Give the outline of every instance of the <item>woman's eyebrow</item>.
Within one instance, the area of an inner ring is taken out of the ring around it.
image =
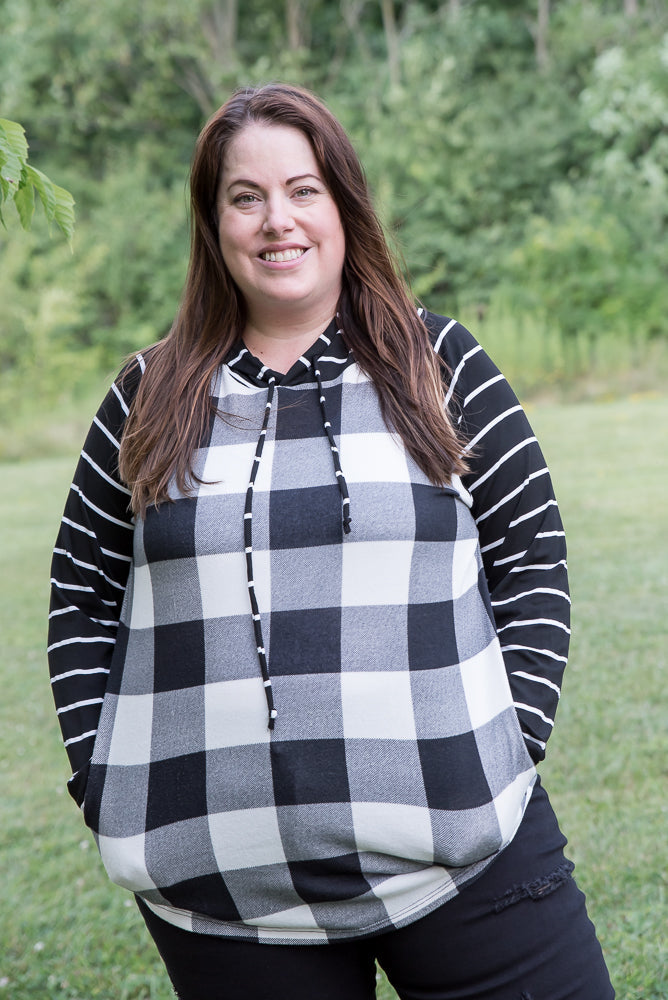
[[[311,178],[321,183],[322,183],[322,179],[317,175],[310,173],[306,173],[289,178],[286,182],[287,185],[309,178]]]
[[[248,179],[240,178],[232,181],[227,187],[228,191],[236,185],[241,185],[254,188],[259,189],[260,185],[253,181]]]
[[[296,175],[287,179],[284,184],[288,186],[296,182],[311,178],[320,183],[323,183],[322,179],[317,175],[310,173],[303,173],[305,174]],[[227,188],[228,191],[236,185],[240,185],[253,188],[259,190],[261,186],[256,182],[252,180],[244,178],[239,178],[231,181]]]

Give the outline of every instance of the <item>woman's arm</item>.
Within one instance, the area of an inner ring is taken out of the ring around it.
[[[495,620],[517,713],[529,752],[536,763],[545,756],[545,745],[553,726],[569,646],[570,602],[568,590],[565,537],[548,470],[537,441],[522,408],[506,380],[468,331],[454,321],[442,320],[437,345],[454,371],[448,393],[460,418],[462,431],[469,442],[467,451],[471,472],[462,479],[471,494]]]
[[[118,473],[118,454],[121,433],[140,374],[132,371],[113,385],[100,407],[87,436],[67,499],[53,555],[51,574],[48,655],[52,689],[61,728],[73,773],[68,786],[74,798],[81,803],[107,680],[132,554],[134,524],[129,509],[129,492],[121,482]]]

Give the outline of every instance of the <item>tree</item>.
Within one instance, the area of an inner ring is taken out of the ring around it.
[[[393,86],[398,86],[400,82],[400,49],[398,32],[395,18],[393,0],[380,0],[387,52],[387,57],[390,81]]]
[[[48,222],[55,222],[70,242],[74,232],[74,200],[69,192],[55,184],[43,173],[28,163],[28,145],[23,127],[16,122],[0,118],[0,220],[4,226],[2,206],[5,202],[14,201],[22,227],[26,230],[30,229],[35,207],[35,191],[40,196]]]
[[[538,5],[536,21],[529,26],[534,39],[536,62],[538,68],[540,72],[546,72],[549,62],[548,38],[549,32],[550,10],[550,0],[538,0]]]
[[[292,51],[296,51],[303,47],[306,43],[306,37],[308,33],[308,20],[304,0],[286,0],[286,25],[288,48]]]

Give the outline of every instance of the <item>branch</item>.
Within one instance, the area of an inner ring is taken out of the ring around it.
[[[23,127],[18,123],[0,117],[0,223],[5,226],[1,206],[6,202],[13,201],[19,216],[20,223],[26,232],[31,228],[35,205],[36,191],[44,209],[48,223],[55,222],[71,246],[74,229],[74,199],[68,191],[56,185],[43,173],[28,163],[28,145]]]

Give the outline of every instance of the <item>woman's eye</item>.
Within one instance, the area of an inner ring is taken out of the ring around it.
[[[310,187],[304,187],[297,189],[293,194],[297,197],[302,198],[310,196],[316,193],[314,189]]]
[[[242,205],[251,204],[257,200],[257,198],[254,194],[250,193],[243,193],[238,195],[234,199],[234,203]]]

